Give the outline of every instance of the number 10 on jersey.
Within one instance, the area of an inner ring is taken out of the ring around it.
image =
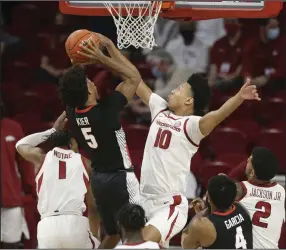
[[[157,133],[156,138],[154,145],[154,147],[158,147],[162,149],[168,149],[170,145],[172,134],[172,132],[168,130],[164,130],[160,128]]]

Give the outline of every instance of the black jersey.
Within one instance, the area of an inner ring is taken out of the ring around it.
[[[249,215],[245,209],[239,204],[235,203],[232,210],[227,213],[220,213],[216,212],[209,215],[208,218],[214,225],[216,229],[217,235],[215,242],[210,246],[206,249],[253,249],[252,223]]]
[[[75,109],[68,106],[66,110],[70,128],[80,147],[89,156],[92,161],[92,167],[99,172],[105,172],[128,169],[132,166],[129,156],[124,132],[121,126],[119,114],[127,103],[127,99],[122,93],[115,91],[112,95],[105,98],[98,104],[93,106],[90,106],[84,109]]]

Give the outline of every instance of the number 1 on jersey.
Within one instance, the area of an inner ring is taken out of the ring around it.
[[[59,161],[59,179],[66,179],[66,162],[62,161]]]
[[[82,133],[89,147],[95,149],[99,146],[98,145],[94,136],[92,133],[91,128],[89,127],[87,128],[81,128]]]
[[[156,138],[154,145],[154,147],[158,147],[162,149],[168,149],[171,141],[172,133],[171,131],[167,130],[163,130],[160,128],[157,133]]]

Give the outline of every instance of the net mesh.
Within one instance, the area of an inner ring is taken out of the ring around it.
[[[151,49],[156,45],[154,35],[154,27],[161,9],[162,3],[161,1],[146,1],[142,2],[138,1],[123,1],[115,5],[114,2],[103,1],[103,3],[113,17],[117,30],[117,44],[119,49],[127,48],[132,45],[136,48],[140,47],[146,49],[146,48]],[[128,14],[123,16],[123,12],[124,13]]]

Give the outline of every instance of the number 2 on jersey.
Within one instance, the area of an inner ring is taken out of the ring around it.
[[[99,146],[98,145],[94,136],[92,133],[91,128],[89,127],[87,128],[81,128],[82,133],[89,147],[95,149]]]
[[[255,208],[258,209],[262,210],[263,209],[265,211],[257,211],[253,214],[252,223],[254,225],[259,227],[266,228],[268,227],[268,223],[266,222],[261,222],[260,218],[267,219],[271,214],[271,204],[267,202],[262,201],[258,201],[260,202],[257,202]]]
[[[240,226],[236,228],[236,232],[235,247],[237,249],[247,249],[247,243],[245,239],[243,234],[242,227]]]
[[[163,130],[160,128],[157,133],[156,138],[154,145],[154,147],[158,147],[162,149],[168,149],[171,141],[172,133],[171,131],[167,130]]]

